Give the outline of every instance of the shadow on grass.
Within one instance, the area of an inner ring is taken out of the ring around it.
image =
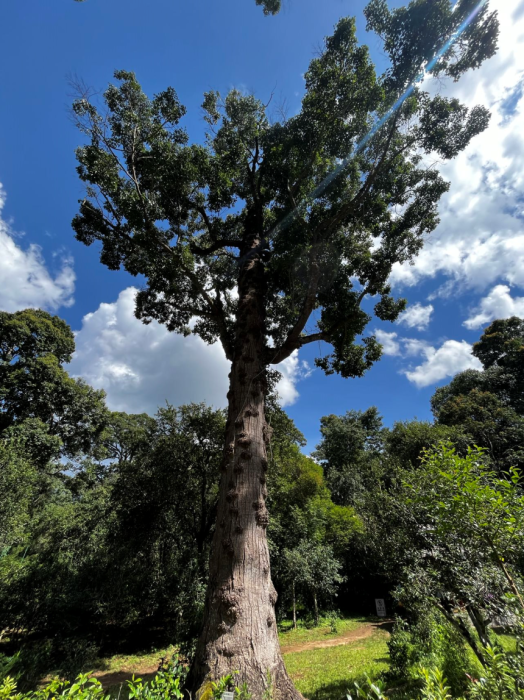
[[[309,695],[307,700],[345,700],[352,684],[343,680],[342,682],[336,682],[324,685],[316,690],[313,694]]]
[[[361,687],[366,685],[367,678],[365,674],[345,680],[339,680],[324,684],[312,693],[307,696],[307,700],[345,700],[349,694],[356,698],[354,686],[355,682],[359,684]],[[376,677],[372,677],[372,680],[376,680]]]
[[[339,681],[327,684],[317,689],[314,693],[307,696],[307,700],[346,700],[349,694],[354,698],[358,697],[354,687],[355,680],[361,687],[366,685],[366,677],[364,676],[345,681]],[[400,685],[388,687],[385,694],[393,700],[410,700],[417,688],[417,684],[412,682],[410,683],[400,683]]]

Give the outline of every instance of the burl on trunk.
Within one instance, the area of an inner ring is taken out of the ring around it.
[[[216,529],[212,549],[204,628],[200,637],[190,678],[190,687],[198,699],[206,696],[211,681],[237,671],[239,683],[246,682],[254,700],[302,698],[287,675],[279,646],[275,615],[276,591],[272,583],[266,532],[269,519],[266,503],[267,446],[271,430],[265,420],[266,366],[264,268],[256,249],[259,240],[250,241],[250,248],[256,251],[243,265],[239,278],[239,297],[234,355],[230,377],[229,405],[225,449],[220,487]]]

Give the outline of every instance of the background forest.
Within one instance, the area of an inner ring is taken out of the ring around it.
[[[67,364],[74,349],[74,338],[66,322],[43,311],[30,310],[0,314],[1,383],[0,495],[0,624],[5,665],[11,656],[21,687],[29,688],[51,668],[70,678],[93,664],[98,656],[177,644],[189,657],[202,616],[211,535],[213,530],[224,428],[224,412],[199,404],[160,407],[156,416],[109,412],[102,393],[67,375]],[[462,372],[433,395],[434,422],[402,422],[386,429],[376,408],[323,417],[320,444],[310,458],[301,453],[302,434],[273,399],[268,414],[274,431],[270,447],[269,536],[274,580],[279,594],[277,613],[282,624],[297,617],[300,624],[317,625],[321,614],[331,613],[333,626],[339,614],[373,614],[375,597],[386,598],[389,613],[399,615],[390,642],[390,682],[404,684],[423,660],[442,665],[457,692],[463,692],[471,662],[467,649],[484,665],[490,638],[489,623],[509,625],[523,572],[524,499],[517,469],[523,466],[524,321],[515,317],[490,325],[473,348],[485,369]]]

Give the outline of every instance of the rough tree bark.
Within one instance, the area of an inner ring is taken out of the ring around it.
[[[274,700],[298,700],[302,698],[287,675],[280,650],[274,609],[277,595],[271,579],[266,530],[269,519],[266,504],[267,445],[271,430],[265,419],[267,349],[265,339],[265,298],[264,265],[257,251],[261,239],[251,237],[241,254],[246,259],[240,271],[238,286],[239,296],[234,353],[231,370],[225,452],[220,486],[216,528],[212,546],[204,628],[200,637],[188,684],[197,700],[205,696],[212,681],[238,670],[238,683],[246,682],[254,700],[262,700],[270,683]]]

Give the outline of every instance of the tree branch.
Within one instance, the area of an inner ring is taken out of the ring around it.
[[[360,204],[363,199],[369,192],[378,175],[381,171],[386,160],[397,125],[398,121],[398,112],[393,121],[391,128],[389,132],[383,152],[378,162],[369,174],[360,190],[351,200],[341,207],[339,211],[328,221],[319,227],[325,233],[331,231],[341,223],[346,216]]]
[[[199,255],[204,256],[210,255],[221,249],[229,247],[239,248],[243,245],[241,240],[235,240],[221,239],[216,241],[210,246],[206,248],[203,248],[192,242],[189,243],[190,247],[192,253]]]
[[[278,356],[282,357],[279,362],[292,354],[292,352],[303,344],[301,335],[310,316],[315,307],[319,281],[320,277],[320,268],[317,261],[318,248],[318,244],[315,244],[311,254],[310,272],[309,283],[304,301],[302,310],[294,326],[278,352]]]
[[[300,334],[307,323],[307,318],[297,336],[294,332],[298,324],[294,327],[282,345],[276,351],[269,364],[278,364],[289,357],[293,352],[308,344],[321,341],[330,342],[334,333],[348,321],[349,317],[346,316],[327,330],[305,336]],[[357,304],[358,309],[362,301],[368,291],[366,287],[358,297]],[[306,306],[304,309],[302,316],[305,312]]]
[[[179,262],[184,269],[184,271],[200,295],[204,300],[208,306],[209,313],[217,325],[219,332],[219,336],[227,359],[232,361],[234,355],[232,345],[227,328],[223,311],[223,305],[219,296],[214,299],[207,292],[195,273],[186,266],[182,259],[177,256],[175,252],[169,245],[158,239],[157,239],[162,248],[172,256],[177,258],[177,262]]]
[[[449,622],[461,635],[467,642],[477,657],[482,666],[486,667],[486,662],[482,653],[478,647],[475,640],[462,620],[458,619],[439,602],[435,600],[433,602],[435,606]]]
[[[227,359],[232,361],[233,357],[233,349],[227,328],[224,314],[223,305],[218,294],[216,300],[210,296],[194,272],[186,266],[181,256],[177,254],[176,250],[159,238],[155,226],[150,224],[151,230],[161,248],[172,257],[176,258],[178,263],[183,267],[185,273],[201,297],[207,305],[209,314],[217,325],[221,342]],[[97,211],[101,214],[106,224],[110,226],[115,233],[125,238],[131,245],[140,246],[134,238],[120,228],[120,225],[114,225],[104,216],[103,212],[92,205],[90,201],[86,199],[83,203],[84,206],[88,206]],[[230,241],[228,244],[232,245]]]
[[[215,237],[211,220],[210,220],[205,208],[201,206],[193,204],[195,210],[201,215],[203,219],[209,234],[214,239]]]

